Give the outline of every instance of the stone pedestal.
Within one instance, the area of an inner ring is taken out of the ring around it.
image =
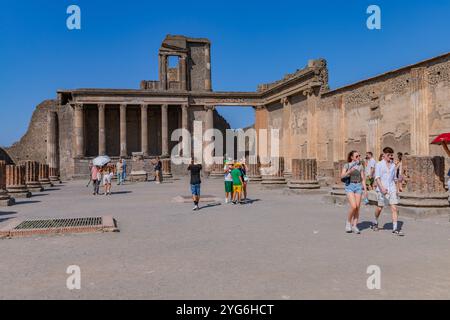
[[[346,203],[347,199],[345,191],[345,187],[342,181],[341,180],[341,173],[344,166],[347,162],[348,161],[342,160],[338,161],[333,163],[333,180],[334,180],[333,184],[332,189],[329,195],[325,196],[326,200],[332,203],[338,204],[342,204]]]
[[[162,174],[163,180],[168,179],[172,179],[173,177],[171,169],[171,159],[163,159],[161,160],[162,164]]]
[[[148,180],[148,174],[145,169],[144,153],[142,152],[134,152],[136,153],[132,153],[132,160],[131,165],[132,169],[129,176],[130,176],[130,181],[133,182],[144,182]]]
[[[39,181],[44,188],[44,189],[52,187],[53,185],[49,178],[49,165],[45,164],[39,164]]]
[[[7,192],[6,189],[6,165],[5,161],[0,161],[0,207],[5,206],[10,206],[15,204],[15,199],[10,196]]]
[[[25,181],[25,166],[6,165],[6,189],[8,193],[11,197],[18,198],[31,198],[31,192],[27,189]]]
[[[403,161],[404,174],[406,182],[406,186],[404,192],[400,193],[400,198],[399,205],[401,213],[406,213],[407,215],[420,216],[425,216],[444,213],[449,214],[449,207],[448,194],[445,189],[445,161],[443,157],[419,156],[406,156]]]
[[[265,187],[284,187],[287,183],[284,177],[284,157],[275,157],[270,160],[269,164],[265,164],[261,165],[262,182],[260,183]]]
[[[57,183],[61,183],[61,181],[59,175],[59,169],[55,168],[49,167],[49,179],[53,184]]]
[[[221,164],[214,163],[211,167],[211,171],[209,177],[214,178],[224,178],[224,166],[225,165]]]
[[[317,179],[317,161],[314,159],[292,159],[292,178],[288,185],[289,189],[294,190],[316,190],[321,188]]]
[[[22,164],[25,166],[25,183],[27,187],[27,189],[31,192],[40,192],[44,191],[44,189],[39,181],[39,163],[35,161],[26,161]]]

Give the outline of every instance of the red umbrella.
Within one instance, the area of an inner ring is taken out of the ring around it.
[[[436,137],[431,143],[431,144],[435,144],[440,145],[442,144],[442,142],[450,143],[450,133],[443,133]]]

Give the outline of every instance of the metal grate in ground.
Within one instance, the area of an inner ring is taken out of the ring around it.
[[[6,226],[0,229],[0,238],[9,238],[36,235],[52,234],[75,233],[100,232],[115,232],[119,231],[116,220],[110,216],[105,216],[101,217],[64,218],[52,219],[32,219],[24,220],[14,219]]]

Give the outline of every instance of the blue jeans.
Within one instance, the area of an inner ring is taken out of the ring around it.
[[[123,173],[119,173],[118,171],[117,176],[117,182],[118,184],[122,184],[123,182]]]
[[[351,183],[345,186],[345,192],[348,193],[363,194],[363,190],[362,183]]]
[[[200,184],[191,184],[191,192],[193,196],[200,196]]]

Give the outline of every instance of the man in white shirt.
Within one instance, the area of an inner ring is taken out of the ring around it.
[[[375,170],[376,162],[374,158],[373,157],[373,153],[369,151],[369,152],[366,153],[365,172],[366,180],[366,185],[369,191],[373,189],[374,179]]]
[[[397,235],[402,235],[397,223],[398,219],[398,213],[397,204],[399,203],[396,180],[396,173],[394,161],[394,153],[393,148],[387,147],[383,149],[383,157],[381,161],[376,164],[375,171],[375,179],[377,198],[377,207],[375,213],[375,217],[376,221],[372,227],[373,231],[378,231],[378,220],[383,208],[388,205],[391,206],[393,226],[393,233]]]

